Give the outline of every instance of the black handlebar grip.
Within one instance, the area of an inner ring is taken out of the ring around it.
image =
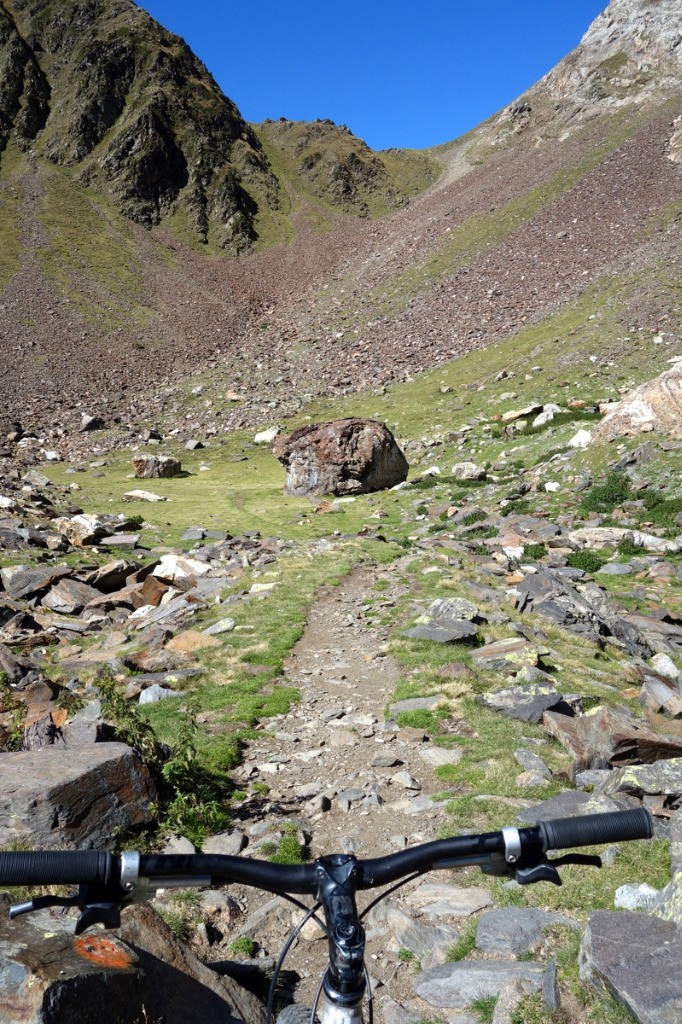
[[[107,851],[58,851],[0,852],[0,886],[26,886],[95,883],[107,884],[112,880],[114,861],[119,859]]]
[[[653,835],[653,821],[650,813],[644,808],[630,810],[604,813],[538,822],[538,826],[544,839],[545,849],[562,849],[636,839],[649,838]]]

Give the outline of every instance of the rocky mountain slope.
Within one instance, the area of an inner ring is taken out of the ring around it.
[[[679,322],[679,100],[680,90],[679,1],[614,0],[587,33],[580,47],[523,97],[461,140],[427,154],[374,154],[342,127],[276,121],[249,127],[186,47],[126,0],[110,4],[56,0],[46,6],[14,1],[3,5],[3,150],[0,167],[2,345],[9,355],[0,369],[5,418],[33,428],[50,424],[74,434],[82,408],[102,414],[108,427],[187,415],[187,397],[177,378],[194,372],[224,427],[258,421],[274,401],[283,412],[296,410],[302,395],[357,391],[407,376],[577,307],[591,289],[593,314],[612,304],[613,356],[625,354],[630,328],[675,331]],[[191,412],[200,427],[209,424],[195,403]],[[437,183],[415,197],[432,180],[436,166],[443,170]]]

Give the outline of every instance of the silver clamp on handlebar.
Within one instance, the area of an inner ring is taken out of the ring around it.
[[[125,903],[143,902],[147,900],[149,895],[149,880],[140,874],[140,854],[132,851],[121,852],[120,859],[120,878],[121,886],[125,892]]]
[[[522,852],[521,839],[520,834],[518,829],[513,827],[506,827],[501,830],[503,837],[505,849],[505,861],[510,864],[514,864],[518,862]]]

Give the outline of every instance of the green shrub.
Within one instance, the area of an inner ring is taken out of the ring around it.
[[[474,523],[482,521],[488,518],[487,513],[480,509],[475,509],[465,515],[461,520],[459,525],[466,526],[473,525]]]
[[[207,836],[230,827],[231,820],[225,801],[225,795],[232,789],[227,778],[213,772],[202,763],[197,754],[196,739],[198,729],[195,709],[190,705],[186,711],[170,756],[161,768],[160,790],[162,799],[163,827],[187,837],[196,846],[201,847]]]
[[[609,475],[603,485],[593,486],[582,499],[580,508],[584,511],[605,513],[613,511],[614,508],[621,506],[626,500],[631,500],[633,496],[628,478],[622,473],[614,472]]]
[[[660,491],[653,490],[644,492],[643,502],[649,520],[657,525],[670,528],[675,526],[675,518],[682,510],[682,497],[666,499]]]
[[[446,957],[446,962],[458,962],[465,959],[475,948],[475,944],[477,925],[477,921],[469,921],[459,938],[455,944],[448,949]]]
[[[310,854],[303,844],[298,840],[296,827],[292,825],[286,824],[282,828],[283,833],[277,851],[267,858],[273,863],[296,865],[306,863],[310,858]]]
[[[471,1002],[471,1008],[478,1018],[479,1024],[492,1024],[495,1009],[498,999],[497,995],[479,997]]]
[[[499,532],[497,526],[484,526],[476,527],[466,532],[466,538],[491,538],[497,536]]]
[[[620,554],[627,556],[632,556],[640,554],[644,549],[644,545],[635,542],[633,534],[628,533],[618,542],[617,549]]]
[[[532,543],[530,544],[524,545],[522,559],[524,561],[535,561],[540,559],[548,553],[544,543]]]
[[[608,554],[587,550],[583,550],[569,555],[567,559],[567,563],[570,567],[583,570],[587,573],[593,574],[599,570],[608,560]]]

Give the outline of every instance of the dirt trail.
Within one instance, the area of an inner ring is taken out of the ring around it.
[[[399,666],[384,650],[388,631],[377,622],[383,607],[393,603],[400,588],[395,569],[381,569],[379,577],[389,581],[389,589],[373,595],[375,603],[369,606],[376,573],[365,569],[355,573],[338,586],[321,589],[309,614],[305,632],[286,662],[286,681],[300,690],[301,699],[287,714],[267,723],[274,736],[250,746],[244,766],[249,778],[260,777],[270,786],[269,801],[294,817],[303,812],[312,837],[313,856],[345,849],[363,856],[376,856],[432,836],[442,819],[442,811],[429,797],[443,788],[426,758],[438,756],[430,745],[421,741],[418,730],[398,730],[394,719],[384,720],[385,710],[391,704],[400,673]]]
[[[393,697],[401,669],[385,651],[387,632],[377,621],[384,607],[394,602],[402,587],[396,566],[377,570],[359,570],[337,587],[323,587],[310,611],[305,632],[286,662],[286,680],[300,689],[301,699],[287,714],[268,722],[270,737],[250,744],[242,770],[248,780],[266,782],[270,789],[260,820],[254,822],[253,808],[245,807],[244,830],[251,835],[245,854],[259,855],[257,846],[273,836],[273,829],[286,817],[311,837],[311,856],[334,852],[354,852],[361,857],[375,857],[436,837],[444,816],[444,804],[432,801],[430,795],[444,789],[428,759],[452,760],[455,756],[419,739],[419,730],[401,730],[383,714]],[[235,929],[250,932],[271,953],[277,953],[285,932],[300,915],[288,905],[269,901],[267,896],[240,889],[235,893],[245,905],[247,916]],[[288,963],[301,977],[296,999],[310,1001],[326,961],[326,945],[319,930],[308,925],[304,939],[299,940]],[[391,993],[400,989],[405,965],[370,939],[367,950],[372,973],[379,982],[391,982]],[[377,578],[389,584],[381,593],[372,592]],[[360,895],[359,906],[369,903],[368,896]]]

